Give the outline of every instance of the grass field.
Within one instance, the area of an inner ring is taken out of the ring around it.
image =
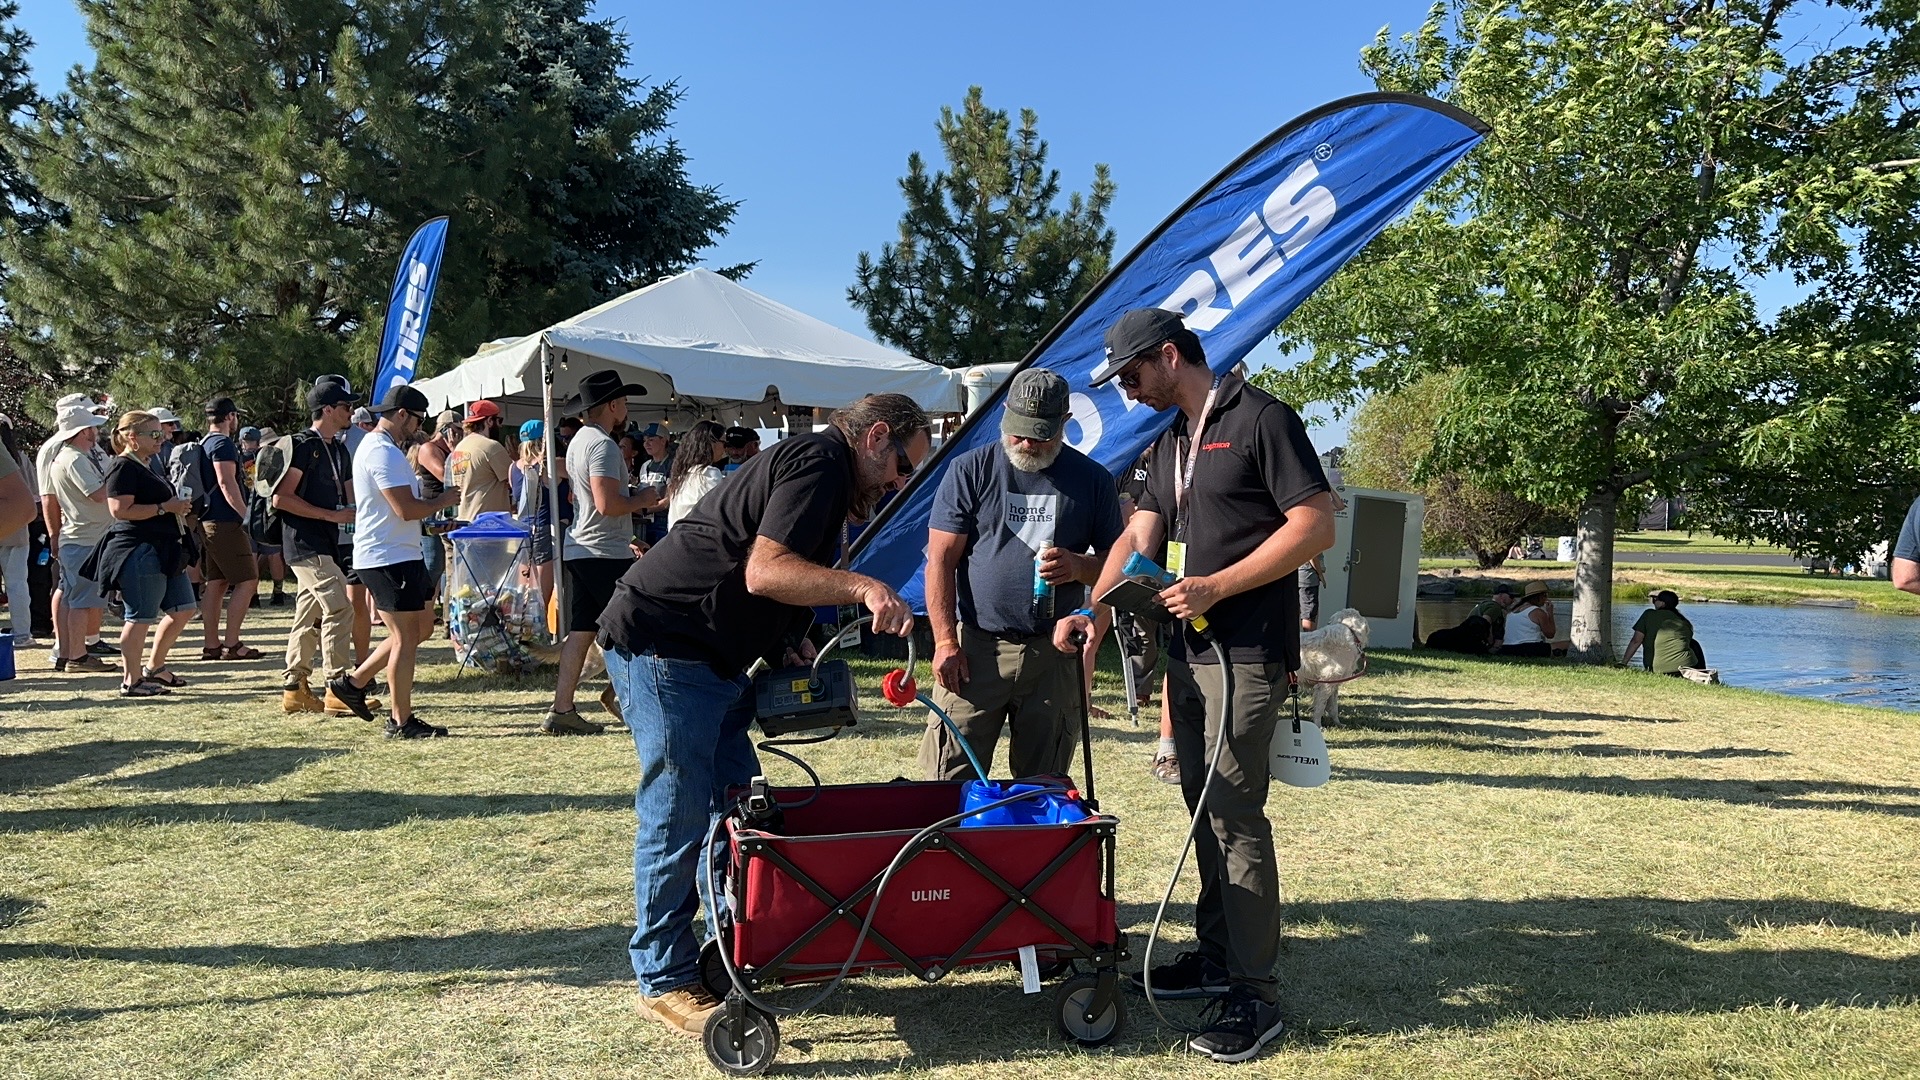
[[[1023,1078],[1204,1076],[1405,1077],[1901,1077],[1920,1073],[1920,717],[1688,684],[1640,674],[1382,653],[1343,696],[1343,727],[1330,734],[1336,779],[1322,790],[1274,789],[1289,926],[1282,964],[1288,1034],[1262,1059],[1239,1068],[1192,1061],[1135,997],[1120,1041],[1093,1053],[1060,1044],[1048,997],[1024,997],[1010,971],[976,969],[931,986],[897,978],[861,979],[813,1014],[786,1020],[775,1075]],[[127,705],[109,695],[112,679],[53,677],[36,656],[0,696],[0,1060],[11,1077],[700,1077],[714,1075],[697,1045],[636,1018],[624,945],[631,926],[631,743],[623,735],[563,740],[535,736],[543,682],[457,678],[442,648],[424,673],[418,711],[455,731],[446,741],[391,743],[357,720],[282,717],[270,664],[180,664],[196,685],[171,699]],[[1102,804],[1122,819],[1118,885],[1124,926],[1142,938],[1186,825],[1173,791],[1145,774],[1154,732],[1119,719],[1096,724]],[[869,723],[807,755],[832,782],[911,775],[920,719],[872,704]],[[1118,711],[1113,681],[1102,680],[1100,702]]]
[[[1681,530],[1652,530],[1644,532],[1616,534],[1615,549],[1617,553],[1646,552],[1683,552],[1694,553],[1788,555],[1787,549],[1763,544],[1754,544],[1726,539],[1710,533],[1691,533]]]

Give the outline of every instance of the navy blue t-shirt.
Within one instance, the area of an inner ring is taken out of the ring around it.
[[[224,435],[216,432],[208,435],[201,441],[206,461],[204,472],[207,494],[206,510],[201,521],[239,523],[244,516],[241,511],[229,506],[218,481],[217,462],[233,463],[237,471],[236,480],[244,492],[246,485],[245,472],[240,467],[239,454],[235,442]]]
[[[967,536],[967,544],[958,574],[958,613],[962,624],[991,633],[1040,634],[1053,624],[1037,625],[1031,613],[1035,558],[1047,546],[1058,546],[1072,552],[1105,551],[1118,537],[1123,527],[1115,480],[1104,468],[1070,446],[1063,447],[1055,463],[1034,474],[1014,468],[998,442],[969,451],[955,460],[943,476],[929,517],[931,529]],[[1070,582],[1055,586],[1055,618],[1085,606],[1085,586]]]

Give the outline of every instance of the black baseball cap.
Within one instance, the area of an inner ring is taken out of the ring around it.
[[[741,426],[734,426],[726,429],[723,436],[723,444],[729,448],[743,448],[760,440],[758,433],[752,429]]]
[[[204,407],[204,413],[206,417],[216,419],[238,412],[236,404],[230,397],[223,396],[210,399]]]
[[[379,404],[371,406],[371,411],[377,414],[384,414],[398,410],[404,410],[423,418],[427,415],[429,408],[429,401],[423,393],[406,384],[396,384],[390,388]]]
[[[315,383],[308,395],[307,401],[309,409],[317,409],[342,404],[357,403],[360,399],[351,390],[344,380],[333,377],[324,377]]]
[[[1127,311],[1105,334],[1105,362],[1092,374],[1091,385],[1098,386],[1107,382],[1138,355],[1171,339],[1185,328],[1181,314],[1156,307]]]

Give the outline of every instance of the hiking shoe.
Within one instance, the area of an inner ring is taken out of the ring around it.
[[[121,650],[117,647],[110,644],[103,639],[89,643],[86,648],[87,653],[96,657],[115,656],[121,655]]]
[[[376,717],[369,707],[366,688],[354,686],[349,675],[337,676],[326,680],[327,706],[330,710],[337,705],[366,721],[371,722],[375,721]]]
[[[1266,1044],[1281,1033],[1283,1026],[1277,1005],[1262,1001],[1252,992],[1239,985],[1210,1003],[1202,1015],[1203,1031],[1187,1040],[1189,1049],[1223,1063],[1243,1062],[1255,1057]]]
[[[613,687],[609,685],[600,695],[599,700],[604,710],[613,717],[616,722],[624,725],[624,719],[617,696]]]
[[[414,716],[410,716],[404,724],[397,724],[390,717],[386,723],[385,732],[388,738],[413,739],[443,737],[449,735],[446,728],[424,723]]]
[[[341,699],[329,688],[324,697],[323,707],[329,716],[342,716],[354,714],[355,710],[346,702]],[[371,696],[375,687],[371,684],[362,690],[368,712],[378,715],[383,707],[381,700]],[[362,717],[371,721],[374,717]]]
[[[1178,759],[1174,754],[1156,756],[1150,768],[1151,774],[1158,780],[1164,783],[1175,785],[1180,784],[1180,775]]]
[[[288,714],[325,712],[325,706],[320,698],[312,694],[305,680],[287,684],[283,689],[282,704],[283,712]]]
[[[1215,996],[1227,993],[1230,988],[1229,974],[1224,965],[1206,958],[1196,951],[1184,951],[1177,954],[1173,963],[1152,968],[1152,992],[1156,999],[1176,1000]],[[1144,972],[1136,972],[1128,976],[1135,990],[1145,991]]]
[[[53,670],[56,672],[65,672],[67,669],[68,660],[64,657],[55,656],[53,659]]]
[[[606,726],[581,718],[576,710],[569,710],[565,712],[550,711],[538,730],[545,734],[557,736],[566,735],[598,735],[604,732]]]
[[[98,656],[90,653],[85,653],[80,656],[67,659],[61,670],[72,673],[102,673],[116,670]]]
[[[696,1038],[701,1038],[707,1018],[723,1004],[703,986],[698,983],[667,991],[658,997],[650,998],[641,993],[638,999],[638,1008],[640,1012],[661,1022],[675,1033]]]

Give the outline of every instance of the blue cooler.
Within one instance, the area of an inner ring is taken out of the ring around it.
[[[968,811],[1023,793],[1031,793],[1031,798],[1001,806],[982,813],[969,815],[960,822],[960,827],[978,827],[1069,824],[1088,820],[1091,816],[1077,794],[1070,789],[1056,784],[1024,783],[1002,784],[990,781],[972,780],[962,786],[962,811]]]

